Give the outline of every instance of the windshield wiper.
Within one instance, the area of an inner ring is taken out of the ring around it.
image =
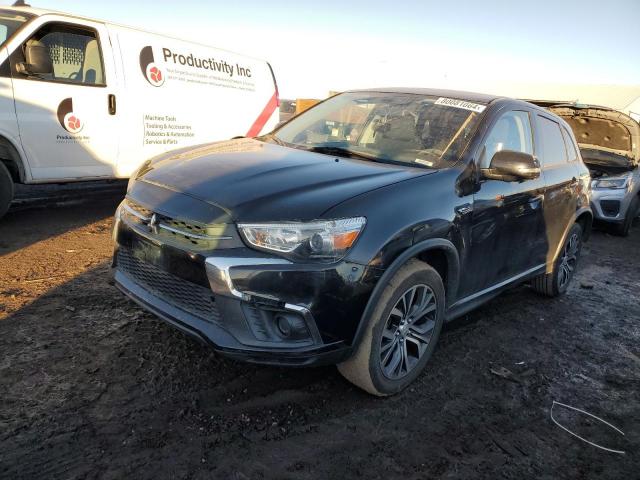
[[[331,155],[335,155],[340,156],[351,158],[359,158],[374,161],[383,161],[385,160],[376,157],[361,153],[353,151],[343,147],[335,146],[328,146],[319,146],[309,147],[308,150],[313,152]]]
[[[272,141],[277,144],[281,146],[288,146],[290,145],[280,139],[272,133],[270,133],[258,138],[260,139],[264,139]]]

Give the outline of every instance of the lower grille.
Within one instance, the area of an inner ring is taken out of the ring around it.
[[[154,295],[178,308],[198,317],[207,322],[216,324],[220,323],[220,317],[211,290],[175,276],[153,265],[136,258],[127,249],[119,248],[117,256],[117,268],[122,273]]]
[[[600,205],[604,215],[614,217],[618,215],[620,210],[620,201],[616,200],[601,200]]]

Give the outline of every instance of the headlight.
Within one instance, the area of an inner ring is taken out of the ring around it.
[[[251,245],[259,249],[276,252],[286,257],[296,260],[314,260],[327,262],[336,261],[343,257],[355,242],[367,221],[364,217],[346,219],[300,223],[246,224],[237,225],[244,239]]]
[[[631,177],[629,174],[628,176],[618,177],[606,177],[598,179],[593,180],[592,184],[592,188],[601,189],[623,189],[627,187]]]

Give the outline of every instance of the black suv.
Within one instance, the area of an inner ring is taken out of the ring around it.
[[[324,101],[262,138],[238,139],[171,152],[144,164],[130,182],[126,198],[116,212],[114,267],[117,287],[137,302],[184,332],[194,335],[229,357],[258,363],[302,366],[336,362],[343,376],[370,393],[387,396],[401,390],[420,374],[433,351],[444,321],[460,316],[511,286],[530,280],[535,290],[552,297],[564,293],[575,271],[582,243],[591,229],[590,180],[570,128],[560,117],[524,101],[453,91],[385,89],[347,92]]]

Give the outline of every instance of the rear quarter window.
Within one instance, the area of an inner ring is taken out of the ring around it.
[[[567,152],[560,125],[556,122],[545,117],[538,115],[538,127],[540,135],[541,143],[540,161],[543,167],[551,166],[565,163],[568,161],[567,156]]]
[[[577,160],[578,156],[573,139],[570,133],[563,127],[561,128],[562,134],[565,141],[568,159],[569,163]]]

